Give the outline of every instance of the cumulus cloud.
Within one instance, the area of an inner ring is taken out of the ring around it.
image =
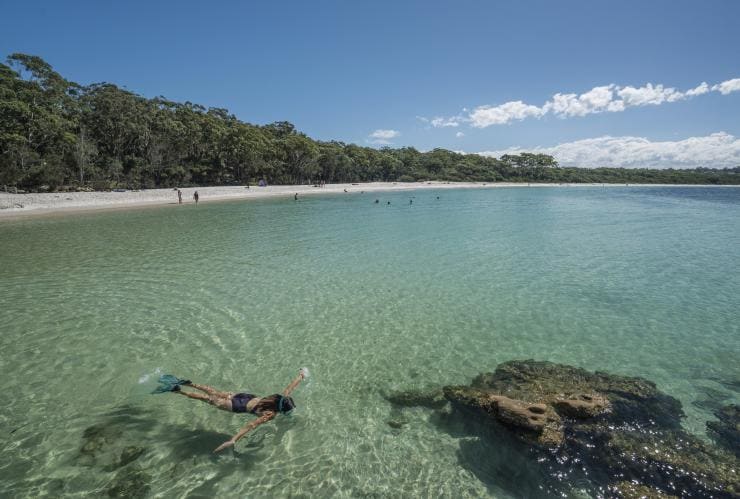
[[[522,120],[529,117],[541,117],[545,112],[542,108],[532,105],[525,104],[521,101],[513,101],[497,106],[481,106],[474,109],[469,115],[469,120],[473,127],[482,128],[498,124],[505,124],[515,120]]]
[[[457,132],[456,135],[456,137],[460,138],[466,135],[462,132]]]
[[[736,91],[740,91],[740,78],[736,78],[734,79],[728,80],[713,86],[712,89],[714,91],[719,91],[722,95],[726,95],[732,92]]]
[[[654,86],[649,83],[644,86],[637,88],[629,86],[619,89],[617,93],[624,103],[624,107],[634,106],[655,105],[659,105],[668,102],[673,102],[685,98],[685,94],[682,93],[673,88],[667,88],[659,84]]]
[[[694,168],[701,167],[720,168],[740,166],[740,139],[722,131],[706,136],[692,137],[677,141],[651,141],[642,137],[615,137],[607,136],[564,143],[551,147],[537,147],[528,149],[516,147],[502,150],[480,152],[485,156],[500,157],[505,154],[518,154],[524,152],[539,153],[551,155],[563,166],[594,167],[663,168]]]
[[[724,95],[740,90],[740,77],[713,85],[703,82],[694,88],[684,91],[658,84],[648,83],[641,87],[610,85],[598,86],[580,95],[575,93],[555,93],[551,99],[541,106],[524,103],[520,100],[507,102],[496,106],[487,105],[479,106],[470,111],[462,109],[468,115],[449,118],[438,117],[431,120],[418,118],[436,127],[457,126],[464,121],[477,128],[483,128],[494,125],[501,125],[534,117],[538,118],[550,114],[560,118],[579,117],[595,113],[612,112],[621,112],[630,107],[660,105],[687,99],[712,92],[718,92]]]
[[[561,117],[582,116],[593,113],[602,112],[607,110],[616,111],[623,110],[615,108],[619,101],[613,101],[614,91],[614,85],[609,85],[592,88],[589,92],[579,95],[575,94],[564,94],[558,93],[553,96],[552,100],[546,103],[542,108],[545,113],[550,112]]]
[[[395,138],[400,136],[400,132],[390,129],[378,129],[371,133],[368,138],[367,142],[375,144],[392,144],[391,139]]]

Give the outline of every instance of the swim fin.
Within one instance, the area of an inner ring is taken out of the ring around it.
[[[187,385],[191,384],[191,380],[186,380],[180,379],[175,376],[168,374],[164,374],[166,375],[161,375],[158,381],[160,385],[152,391],[151,394],[164,393],[169,392],[178,391],[180,385]]]

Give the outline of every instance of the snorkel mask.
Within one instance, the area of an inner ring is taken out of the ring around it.
[[[279,395],[278,403],[277,404],[278,412],[286,414],[293,410],[295,407],[294,400],[290,397],[286,397]]]

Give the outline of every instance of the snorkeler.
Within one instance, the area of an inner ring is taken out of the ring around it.
[[[257,415],[258,419],[248,423],[233,437],[216,448],[213,452],[218,452],[228,447],[232,446],[249,432],[258,426],[272,419],[279,413],[288,413],[296,407],[293,399],[289,396],[302,380],[309,376],[306,368],[301,368],[297,377],[279,394],[262,397],[247,393],[224,392],[208,386],[194,383],[189,380],[183,380],[171,375],[162,375],[159,380],[160,386],[152,393],[174,392],[195,399],[203,401],[226,411],[240,413],[249,413]],[[200,393],[182,390],[183,385],[205,393]]]

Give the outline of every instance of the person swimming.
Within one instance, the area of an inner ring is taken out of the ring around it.
[[[296,378],[283,390],[282,394],[275,394],[263,397],[244,392],[237,393],[221,391],[209,386],[197,384],[189,380],[183,380],[171,375],[162,375],[159,380],[160,386],[152,393],[161,393],[170,392],[180,394],[192,399],[200,400],[223,410],[236,413],[247,413],[255,415],[259,418],[248,423],[234,436],[216,448],[213,452],[219,452],[228,447],[233,446],[250,431],[262,424],[271,420],[279,413],[287,414],[295,408],[295,402],[290,395],[304,378],[308,377],[307,369],[302,368]],[[183,387],[192,388],[204,393],[184,391]]]

